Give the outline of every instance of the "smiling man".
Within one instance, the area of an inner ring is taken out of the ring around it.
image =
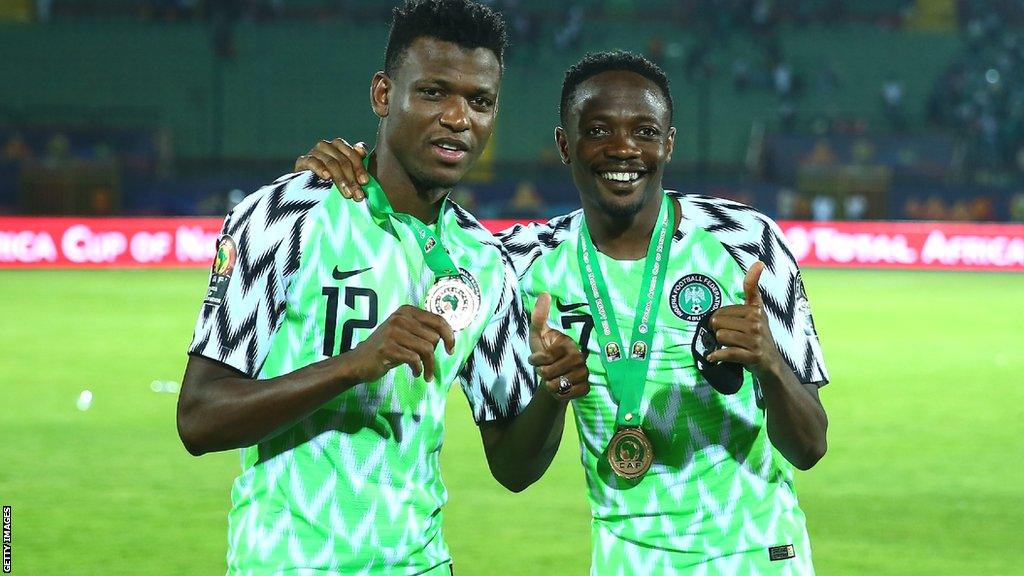
[[[584,348],[591,371],[591,393],[573,401],[593,515],[593,574],[813,574],[808,536],[792,483],[792,466],[807,470],[824,454],[827,419],[817,394],[827,375],[797,266],[776,224],[747,206],[715,198],[685,195],[663,189],[662,176],[674,147],[673,104],[665,75],[650,62],[626,52],[590,55],[567,71],[561,98],[562,126],[555,131],[558,148],[580,193],[583,209],[543,225],[519,226],[501,235],[516,264],[528,305],[543,291],[551,293],[563,315],[555,319]]]
[[[623,51],[589,55],[566,72],[561,99],[561,125],[555,133],[559,153],[580,193],[582,209],[540,225],[517,226],[499,235],[514,260],[527,307],[549,291],[560,314],[551,319],[583,347],[591,374],[591,392],[573,401],[592,511],[592,573],[599,575],[727,574],[813,574],[809,538],[793,485],[793,467],[809,469],[825,454],[827,419],[817,389],[829,380],[799,270],[776,223],[746,205],[709,197],[663,190],[662,175],[674,149],[673,104],[667,78],[658,67],[641,57]],[[322,162],[298,161],[342,181],[350,177],[336,167],[356,151],[337,144],[310,152]],[[358,162],[349,165],[354,178],[359,175]]]
[[[449,574],[452,562],[441,532],[441,508],[448,496],[438,471],[446,401],[452,382],[460,381],[478,422],[491,473],[510,490],[522,490],[542,475],[558,447],[567,402],[588,391],[588,371],[575,342],[546,326],[550,300],[543,296],[527,320],[507,252],[472,216],[446,198],[482,151],[491,133],[502,70],[505,26],[496,13],[466,0],[413,0],[395,11],[383,69],[371,81],[371,107],[380,119],[379,137],[364,174],[366,204],[345,202],[329,183],[308,172],[287,175],[243,200],[225,219],[206,299],[196,326],[178,406],[178,430],[183,443],[192,454],[241,448],[243,471],[234,483],[229,521],[229,574]],[[527,356],[546,381],[539,391]]]

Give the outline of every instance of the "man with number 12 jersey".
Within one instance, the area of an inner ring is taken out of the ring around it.
[[[509,280],[497,241],[459,206],[446,202],[438,218],[439,237],[451,256],[478,285],[496,288],[480,292],[479,312],[468,326],[456,333],[454,352],[437,354],[434,378],[428,381],[401,367],[336,397],[287,430],[241,451],[243,472],[234,483],[229,521],[230,567],[251,566],[244,558],[266,558],[271,565],[326,566],[347,571],[414,561],[422,571],[447,559],[437,512],[447,498],[438,470],[446,400],[451,383],[459,379],[478,423],[518,415],[532,396],[532,370],[525,362],[526,323],[513,279]],[[343,200],[327,183],[307,173],[290,175],[248,197],[231,212],[224,225],[220,249],[234,261],[225,292],[207,298],[189,351],[224,363],[257,380],[271,379],[352,350],[402,305],[422,303],[435,279],[419,252],[414,230],[365,207]],[[366,188],[371,199],[381,192],[372,181]],[[351,550],[351,560],[338,555],[338,550]]]
[[[576,343],[546,325],[549,301],[542,296],[528,321],[505,249],[470,215],[446,198],[484,149],[493,125],[505,43],[504,23],[493,11],[467,0],[411,0],[396,10],[383,69],[371,81],[371,106],[381,122],[375,152],[367,159],[366,204],[352,204],[311,172],[289,174],[244,199],[225,219],[205,300],[196,325],[178,407],[178,433],[191,454],[241,448],[242,472],[233,485],[228,534],[228,571],[232,574],[451,574],[451,558],[440,529],[447,494],[438,471],[446,400],[452,382],[460,381],[477,421],[492,475],[510,490],[520,491],[540,477],[556,452],[567,402],[586,391],[589,374]],[[537,389],[534,366],[546,382]]]

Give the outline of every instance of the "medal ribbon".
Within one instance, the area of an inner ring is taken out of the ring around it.
[[[441,239],[441,230],[447,197],[442,202],[438,217],[436,234],[426,225],[417,218],[411,215],[394,211],[379,182],[370,174],[368,184],[362,185],[371,209],[371,213],[376,221],[382,222],[389,218],[396,220],[412,229],[417,242],[422,252],[424,261],[437,278],[459,276],[460,272],[443,246]],[[368,165],[370,154],[364,160],[364,166]]]
[[[595,331],[600,347],[601,360],[607,372],[609,385],[613,398],[618,404],[616,419],[617,427],[640,425],[639,407],[645,385],[652,348],[653,334],[664,282],[667,272],[667,260],[672,237],[671,225],[674,221],[674,204],[664,193],[658,219],[649,244],[637,310],[641,313],[634,321],[632,335],[627,347],[623,345],[606,283],[597,260],[596,251],[584,217],[579,236],[578,257],[580,269],[585,273],[585,289],[595,322]],[[645,352],[641,358],[633,358],[633,347],[638,341],[643,343]],[[617,359],[607,353],[609,344],[615,344],[619,351]]]

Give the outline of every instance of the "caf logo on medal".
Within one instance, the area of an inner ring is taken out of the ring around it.
[[[425,306],[426,310],[441,316],[446,320],[453,331],[459,331],[469,326],[476,317],[481,305],[481,294],[479,286],[471,274],[464,269],[460,269],[460,274],[456,276],[441,277],[430,289],[426,297]]]
[[[644,475],[650,467],[653,461],[653,447],[649,439],[639,427],[622,427],[613,436],[606,449],[606,454],[610,467],[617,476],[627,479],[634,479]]]

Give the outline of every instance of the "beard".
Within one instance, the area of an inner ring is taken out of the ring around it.
[[[615,218],[631,218],[641,211],[645,205],[646,201],[650,196],[649,192],[645,190],[641,194],[623,199],[597,194],[597,203],[603,213]]]
[[[429,201],[434,202],[452,191],[452,189],[460,183],[464,174],[456,177],[452,177],[445,175],[429,174],[425,171],[413,169],[407,171],[409,178],[416,190],[419,197]]]

